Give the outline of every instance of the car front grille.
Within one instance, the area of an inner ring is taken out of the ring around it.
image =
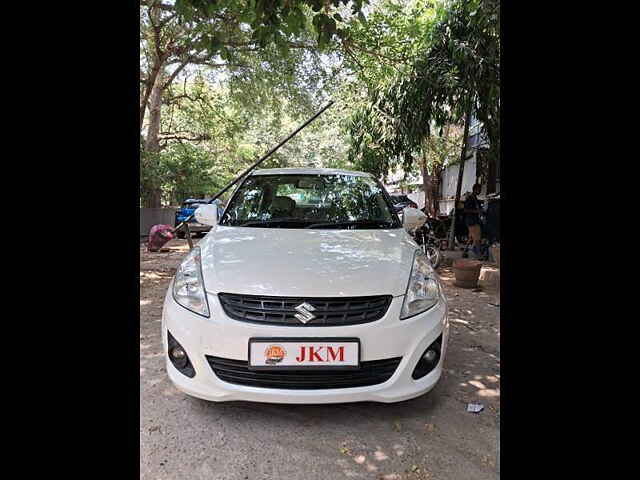
[[[248,361],[242,361],[206,356],[207,360],[216,376],[221,380],[228,383],[262,388],[308,390],[348,388],[368,386],[380,384],[388,380],[394,373],[403,357],[361,362],[359,370],[347,370],[307,369],[303,371],[288,370],[278,371],[249,371]]]
[[[353,325],[371,322],[381,319],[386,313],[392,299],[392,295],[357,297],[318,298],[294,297],[282,297],[243,295],[227,293],[219,293],[218,297],[225,312],[228,316],[236,320],[264,324],[292,326],[334,326]],[[300,313],[296,308],[305,303],[313,307],[309,310],[314,318],[304,323],[295,316]]]

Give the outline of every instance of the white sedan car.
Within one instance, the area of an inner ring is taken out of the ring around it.
[[[447,305],[438,276],[407,231],[421,226],[426,218],[418,209],[406,209],[401,223],[383,186],[367,173],[328,169],[268,169],[254,171],[238,186],[220,219],[214,206],[201,206],[196,212],[197,221],[214,227],[185,258],[171,283],[164,302],[162,328],[168,375],[177,388],[190,395],[212,401],[238,400],[279,403],[395,402],[417,397],[431,390],[440,378],[448,341]]]

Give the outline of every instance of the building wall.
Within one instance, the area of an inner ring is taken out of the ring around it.
[[[422,190],[407,194],[407,197],[416,203],[420,209],[424,208],[425,204],[424,192]]]
[[[459,165],[453,165],[443,170],[442,177],[439,207],[440,214],[448,214],[453,207],[456,190],[459,171]],[[471,192],[472,188],[476,181],[476,158],[475,154],[465,162],[461,192],[461,196],[468,192]]]
[[[140,208],[140,238],[148,236],[150,230],[153,225],[160,224],[167,224],[173,226],[175,221],[175,213],[178,208]]]

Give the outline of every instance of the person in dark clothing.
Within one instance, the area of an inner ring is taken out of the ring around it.
[[[480,249],[482,230],[481,232],[480,218],[480,214],[482,211],[480,203],[477,197],[480,193],[481,189],[481,185],[475,184],[472,189],[472,193],[468,195],[464,203],[465,222],[469,231],[469,237],[473,244],[473,252],[478,258],[480,255]]]

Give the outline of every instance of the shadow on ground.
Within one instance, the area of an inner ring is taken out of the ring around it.
[[[162,300],[175,267],[186,251],[174,243],[168,252],[151,257],[141,250],[141,365],[141,478],[148,479],[303,479],[351,478],[395,480],[404,479],[495,479],[497,475],[497,454],[500,398],[499,309],[490,305],[490,294],[459,289],[451,285],[450,271],[442,274],[452,314],[451,335],[442,378],[433,390],[422,397],[394,404],[383,404],[366,402],[324,405],[287,405],[241,402],[214,403],[189,397],[176,389],[167,379],[160,340],[160,320]],[[486,408],[479,414],[466,413],[467,402],[482,403]]]

